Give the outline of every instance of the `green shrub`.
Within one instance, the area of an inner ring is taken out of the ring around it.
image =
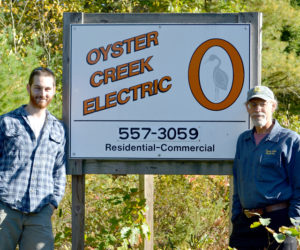
[[[173,176],[160,175],[155,177],[154,230],[155,249],[217,249],[226,248],[228,236],[229,216],[229,176],[185,176],[181,175]],[[147,233],[148,228],[145,223],[144,213],[145,209],[145,200],[140,199],[140,195],[137,189],[138,185],[138,175],[132,175],[123,176],[116,178],[111,175],[86,175],[85,245],[87,249],[125,249],[129,248],[138,249]],[[65,197],[53,217],[55,237],[55,249],[71,249],[71,177],[68,175],[68,183]]]
[[[28,103],[29,97],[26,88],[31,71],[36,67],[47,66],[53,70],[57,76],[57,88],[56,95],[53,99],[49,107],[49,110],[60,119],[62,116],[62,100],[61,77],[62,73],[61,66],[59,67],[57,63],[59,61],[60,55],[58,54],[53,58],[50,65],[42,65],[39,59],[44,52],[43,48],[35,44],[32,46],[25,47],[26,55],[23,55],[13,50],[9,44],[10,30],[5,30],[0,35],[0,111],[0,115],[6,113],[23,105]]]
[[[187,176],[179,175],[177,176],[156,176],[155,181],[154,226],[155,224],[154,235],[156,249],[210,249],[221,249],[226,247],[228,235],[229,223],[229,176]]]
[[[275,116],[278,121],[282,126],[290,129],[293,130],[299,134],[300,134],[300,116],[295,114],[291,114],[287,111],[285,112],[281,112],[275,115]]]
[[[149,236],[149,230],[145,220],[144,214],[146,209],[145,200],[140,198],[140,194],[138,188],[138,181],[137,176],[133,175],[122,176],[118,177],[110,175],[86,175],[85,206],[85,246],[89,249],[121,249],[138,248],[142,243],[145,237]],[[71,237],[71,194],[70,184],[67,187],[66,194],[60,206],[61,208],[55,214],[53,220],[55,223],[55,246],[59,249],[67,249],[70,247]]]

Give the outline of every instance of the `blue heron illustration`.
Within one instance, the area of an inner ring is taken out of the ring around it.
[[[221,62],[220,58],[217,56],[213,54],[209,56],[208,60],[211,61],[217,60],[217,65],[214,67],[213,72],[213,80],[215,87],[215,97],[216,101],[219,100],[219,94],[220,89],[225,90],[227,90],[228,84],[228,76],[225,71],[224,71],[220,68]]]

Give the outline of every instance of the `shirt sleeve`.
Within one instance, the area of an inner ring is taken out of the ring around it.
[[[238,148],[239,141],[237,144],[235,157],[233,167],[233,187],[234,185],[233,194],[232,211],[232,215],[231,219],[232,223],[238,215],[242,212],[242,208],[239,197],[238,193],[237,182],[238,184],[237,175],[237,171],[236,170],[238,166],[239,154],[239,146]]]
[[[293,194],[291,200],[290,198],[289,216],[299,222],[296,224],[300,224],[300,139],[298,135],[298,138],[293,145],[291,154],[290,159],[290,161],[286,164],[288,164],[289,174],[290,178],[292,181]]]
[[[59,203],[63,197],[65,191],[66,179],[66,136],[64,136],[64,139],[61,146],[60,150],[57,155],[54,168],[53,171],[54,189],[53,196],[50,202],[53,206],[58,207]]]
[[[4,137],[3,126],[1,116],[0,119],[0,157],[2,157],[3,153]]]

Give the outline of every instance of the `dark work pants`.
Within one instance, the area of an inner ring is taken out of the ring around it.
[[[229,243],[230,247],[234,247],[240,250],[255,250],[266,249],[297,250],[297,242],[296,238],[292,237],[287,237],[284,243],[278,244],[272,235],[268,232],[264,226],[260,226],[256,228],[250,228],[250,225],[254,222],[259,220],[259,216],[255,216],[251,218],[247,218],[242,212],[233,222],[233,228]],[[279,227],[283,226],[292,226],[288,214],[288,208],[267,213],[265,213],[262,217],[271,219],[271,223],[267,226],[278,232]]]

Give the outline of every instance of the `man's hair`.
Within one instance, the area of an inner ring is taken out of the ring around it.
[[[53,78],[54,82],[54,86],[56,86],[56,81],[54,73],[48,68],[44,67],[37,67],[39,68],[35,68],[31,73],[29,79],[29,83],[27,83],[31,86],[33,83],[34,76],[51,76]]]

